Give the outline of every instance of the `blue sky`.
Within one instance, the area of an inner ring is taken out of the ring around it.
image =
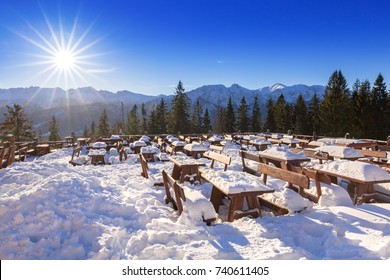
[[[334,70],[341,69],[351,86],[356,79],[368,79],[372,84],[380,71],[387,81],[390,77],[390,2],[383,0],[358,1],[274,0],[158,0],[68,1],[2,0],[0,6],[0,88],[36,86],[72,88],[86,86],[114,91],[127,90],[151,95],[172,94],[178,81],[182,80],[186,90],[209,84],[223,84],[227,86],[236,83],[252,90],[277,83],[290,84],[325,84]],[[81,50],[82,63],[75,62],[78,74],[71,66],[66,82],[63,67],[55,65],[57,60],[47,50],[46,42],[57,48],[52,34],[56,35],[61,46],[61,29],[65,46],[71,37],[73,25],[73,44],[82,38],[75,51]]]

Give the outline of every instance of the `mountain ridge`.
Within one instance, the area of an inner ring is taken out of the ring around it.
[[[58,88],[27,87],[29,88],[18,88],[0,89],[0,122],[3,122],[3,114],[6,110],[5,105],[19,104],[24,107],[26,112],[32,119],[36,129],[41,130],[42,134],[46,134],[51,116],[55,115],[59,123],[61,134],[66,135],[73,131],[80,134],[86,126],[90,127],[92,120],[98,123],[101,113],[105,107],[111,124],[123,119],[135,104],[145,103],[146,110],[150,112],[163,98],[169,107],[175,94],[153,96],[124,90],[113,92],[105,90],[97,90],[92,87],[86,87],[66,90]],[[315,93],[321,98],[325,87],[320,85],[314,85],[310,86],[302,84],[288,86],[278,83],[270,86],[252,90],[233,83],[230,87],[221,84],[213,85],[205,85],[186,92],[192,105],[198,100],[205,110],[207,107],[212,118],[218,107],[226,107],[228,98],[232,97],[233,106],[237,108],[244,96],[246,101],[250,108],[254,97],[258,95],[261,108],[264,115],[267,101],[271,98],[275,100],[283,93],[286,102],[295,102],[300,93],[307,103]],[[138,110],[140,114],[140,105]]]

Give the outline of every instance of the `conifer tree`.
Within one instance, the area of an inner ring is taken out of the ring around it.
[[[274,106],[274,114],[276,130],[278,132],[285,132],[290,128],[288,127],[287,126],[287,119],[288,121],[287,114],[287,104],[284,98],[284,94],[281,94],[278,98]]]
[[[212,130],[211,121],[209,113],[208,108],[206,108],[203,118],[202,132],[207,133],[211,132]]]
[[[107,115],[106,110],[104,109],[99,120],[98,129],[98,133],[100,137],[108,137],[110,133],[109,121]]]
[[[375,121],[373,122],[372,127],[372,134],[370,138],[382,140],[386,139],[390,132],[390,104],[389,95],[386,84],[383,77],[381,73],[379,73],[376,79],[372,88],[371,100],[372,108],[372,116]]]
[[[367,80],[362,82],[358,80],[354,83],[353,87],[351,101],[353,112],[352,126],[353,130],[353,136],[358,137],[369,137],[369,130],[371,129],[372,125],[371,125],[373,120],[371,115],[372,107],[370,101],[371,100],[370,93],[370,84]]]
[[[139,119],[137,113],[138,108],[137,105],[134,105],[131,110],[128,114],[128,120],[126,129],[127,134],[132,135],[139,135],[140,133],[140,128],[141,130]]]
[[[224,119],[225,125],[225,132],[230,133],[231,133],[235,132],[236,128],[236,119],[234,110],[231,96],[229,96],[228,102],[225,113],[225,121]]]
[[[261,111],[259,102],[258,97],[258,95],[255,95],[253,102],[252,114],[251,123],[251,131],[255,133],[261,131]]]
[[[295,117],[294,124],[294,133],[299,134],[310,134],[309,124],[308,117],[307,107],[302,96],[303,95],[299,95],[294,108],[294,113]]]
[[[141,129],[142,133],[144,133],[148,131],[147,118],[147,114],[146,110],[145,105],[146,104],[142,103],[141,108],[142,120]]]
[[[226,111],[224,107],[220,106],[218,106],[216,114],[215,121],[214,129],[216,133],[221,133],[226,132],[225,129],[225,125]]]
[[[265,130],[269,130],[271,132],[275,132],[276,128],[274,112],[274,106],[273,101],[270,97],[267,103],[267,113],[265,122],[264,127]]]
[[[58,123],[54,114],[53,115],[51,121],[50,121],[48,129],[50,134],[48,139],[50,140],[48,141],[59,141],[61,138],[59,134],[59,128]]]
[[[34,139],[35,133],[33,130],[31,120],[30,121],[24,111],[23,107],[18,104],[14,104],[12,107],[7,105],[6,106],[7,111],[4,114],[4,121],[1,127],[4,135],[8,134],[12,134],[14,137],[16,142],[21,141],[26,141]]]
[[[94,137],[96,134],[96,124],[94,120],[91,122],[91,126],[90,133],[91,137]]]
[[[199,99],[198,98],[194,105],[193,111],[191,119],[192,129],[193,133],[200,133],[202,132],[203,120],[202,114],[203,110],[202,106],[200,103]]]
[[[309,125],[308,129],[308,134],[313,134],[314,132],[318,134],[321,132],[320,122],[319,117],[319,111],[320,101],[316,93],[315,93],[310,101],[308,109],[308,121]]]
[[[243,96],[240,102],[240,106],[238,108],[237,115],[237,128],[239,132],[248,132],[249,130],[249,119],[248,115],[249,107],[246,103],[245,97]]]
[[[331,76],[325,89],[324,98],[321,103],[319,109],[319,115],[323,128],[323,132],[327,135],[335,137],[338,136],[343,136],[350,130],[351,126],[351,120],[352,114],[351,109],[350,96],[348,86],[345,78],[340,70],[336,70]]]
[[[83,132],[83,136],[84,138],[88,138],[89,136],[89,131],[87,125],[85,125]]]
[[[190,105],[190,101],[186,93],[181,81],[177,84],[175,95],[172,104],[172,109],[170,113],[169,120],[169,132],[172,133],[184,133],[184,134],[189,132],[191,128],[190,123],[189,111]]]
[[[162,98],[157,108],[156,117],[156,129],[157,129],[156,133],[163,134],[167,133],[167,119],[168,111],[166,103],[164,99]]]
[[[157,112],[155,108],[153,108],[150,115],[148,123],[148,132],[152,134],[154,134],[158,133],[158,129],[157,124],[158,123],[157,118]]]

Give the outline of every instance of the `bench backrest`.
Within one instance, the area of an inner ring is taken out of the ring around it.
[[[316,151],[318,150],[303,149],[304,154],[311,158],[319,159],[319,160],[322,165],[322,161],[325,160],[330,160],[331,158],[328,153],[324,152]]]
[[[221,153],[223,151],[224,147],[225,146],[211,145],[210,146],[210,151],[213,151]]]
[[[373,146],[375,144],[372,142],[365,142],[361,143],[351,143],[347,145],[347,147],[351,147],[356,149],[369,148]]]
[[[139,154],[140,158],[140,161],[142,170],[141,175],[147,179],[149,178],[148,171],[148,165],[146,160],[142,153]]]
[[[246,152],[241,150],[239,153],[241,157],[242,161],[243,171],[249,173],[253,175],[257,175],[258,174],[257,170],[251,168],[247,166],[245,160],[250,160],[260,163],[261,161],[260,157],[261,156]]]
[[[215,161],[217,161],[223,164],[224,164],[224,170],[226,171],[228,166],[231,162],[231,157],[227,155],[220,154],[212,151],[210,151],[207,156],[209,158],[212,160],[211,163],[210,168],[214,169],[214,165]]]
[[[268,165],[263,163],[259,163],[258,167],[258,171],[262,173],[263,175],[263,180],[265,185],[267,180],[267,175],[280,179],[294,185],[296,185],[303,188],[309,188],[310,184],[310,182],[309,178],[305,175],[297,173],[287,170]]]
[[[3,168],[7,167],[9,164],[9,162],[8,162],[11,152],[11,148],[13,147],[6,147],[2,149],[0,153],[0,169]]]
[[[387,153],[384,151],[380,151],[364,150],[359,150],[364,156],[368,157],[383,158],[387,158]]]
[[[185,196],[184,191],[177,183],[169,174],[167,174],[165,170],[162,170],[164,185],[166,193],[166,203],[172,202],[173,203],[175,208],[177,208],[179,215],[183,212],[183,205],[182,201],[186,201],[186,197]],[[171,189],[173,190],[174,194],[174,199],[171,194]]]
[[[80,147],[75,147],[73,150],[72,154],[71,161],[73,161],[75,156],[78,157],[79,157],[80,153],[82,149],[81,145]]]

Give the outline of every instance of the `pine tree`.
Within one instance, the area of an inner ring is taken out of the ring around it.
[[[175,95],[172,104],[172,109],[169,118],[169,133],[189,133],[191,128],[190,123],[189,111],[190,105],[190,101],[186,93],[181,81],[177,84]]]
[[[157,112],[155,108],[153,108],[149,117],[148,126],[148,132],[152,134],[156,134],[158,130],[157,122],[158,124],[157,116]]]
[[[49,128],[48,129],[50,134],[48,139],[50,140],[48,141],[59,141],[61,138],[59,134],[59,128],[58,123],[54,114],[53,113],[52,119],[49,124]]]
[[[261,131],[261,111],[259,102],[258,97],[258,95],[255,95],[253,102],[252,114],[251,123],[251,131],[255,133]]]
[[[148,131],[147,118],[147,114],[146,110],[145,105],[143,102],[141,106],[142,122],[141,127],[142,133],[144,133]]]
[[[157,108],[156,117],[156,125],[157,131],[155,132],[159,134],[163,134],[167,133],[167,119],[168,111],[166,103],[164,99],[162,98]]]
[[[234,110],[231,96],[229,96],[228,102],[225,113],[225,120],[224,118],[225,124],[225,132],[230,133],[231,133],[235,132],[236,128],[236,119]]]
[[[308,117],[307,107],[302,96],[303,95],[299,95],[294,108],[295,121],[294,122],[294,133],[299,134],[309,134],[310,132],[309,126]]]
[[[313,134],[314,132],[318,135],[321,131],[319,115],[319,111],[320,101],[316,93],[315,93],[310,101],[308,109],[308,121],[309,125],[308,129],[308,134]]]
[[[107,115],[106,110],[104,109],[101,115],[98,126],[98,132],[97,132],[100,137],[108,137],[110,133],[109,121]]]
[[[214,123],[214,129],[216,133],[221,133],[225,132],[225,126],[226,110],[222,106],[218,106],[216,112],[217,110],[216,115]]]
[[[96,124],[94,120],[91,122],[91,126],[90,133],[91,137],[94,137],[96,134]]]
[[[194,105],[192,116],[191,118],[192,130],[193,133],[200,133],[202,132],[203,120],[202,114],[203,110],[202,106],[200,103],[199,99],[198,98]]]
[[[383,77],[381,73],[379,73],[375,81],[374,85],[372,89],[371,99],[372,109],[372,116],[375,121],[373,122],[372,127],[372,134],[370,138],[377,139],[385,140],[389,134],[390,130],[390,105],[389,94],[387,90],[386,84]]]
[[[7,111],[4,114],[4,122],[1,127],[4,135],[11,134],[14,136],[16,142],[32,140],[34,138],[35,134],[33,130],[31,122],[25,113],[23,107],[18,104],[14,104],[12,107],[7,105],[6,106]]]
[[[85,125],[85,127],[83,131],[83,136],[84,138],[88,138],[89,136],[89,131],[87,125]]]
[[[287,119],[288,121],[287,114],[287,107],[286,109],[287,104],[284,98],[284,94],[281,94],[278,98],[274,106],[274,114],[276,130],[278,132],[285,132],[290,128],[288,127],[287,126]]]
[[[351,119],[352,115],[350,98],[348,86],[345,78],[340,70],[333,72],[330,78],[324,92],[324,98],[320,105],[319,110],[319,115],[323,128],[323,132],[328,135],[334,137],[339,136],[343,136],[350,130],[351,126]]]
[[[267,113],[265,122],[264,127],[265,130],[268,130],[272,132],[275,132],[276,128],[274,112],[274,107],[273,100],[270,98],[267,103]]]
[[[249,107],[246,103],[245,97],[243,96],[240,102],[240,105],[237,112],[237,126],[238,132],[248,132],[249,130],[249,119],[248,115]]]
[[[202,132],[206,133],[210,133],[212,130],[211,121],[209,113],[208,108],[206,108],[203,118]]]
[[[140,133],[140,128],[141,130],[139,119],[137,113],[137,109],[138,111],[137,105],[134,105],[131,110],[128,114],[128,118],[126,130],[127,134],[132,135],[139,135]]]

